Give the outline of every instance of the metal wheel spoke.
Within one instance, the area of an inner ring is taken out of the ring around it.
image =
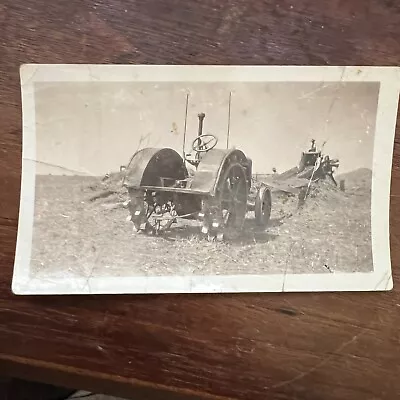
[[[227,202],[228,203],[232,201],[232,198],[230,197],[228,198],[222,198],[221,201],[223,202]]]
[[[227,211],[223,217],[224,224],[226,224],[230,214],[229,215],[229,211]]]
[[[220,190],[220,214],[223,224],[219,233],[223,236],[224,232],[232,234],[236,229],[241,227],[245,217],[248,191],[246,178],[243,167],[238,164],[230,164],[225,173],[225,177],[221,183]]]

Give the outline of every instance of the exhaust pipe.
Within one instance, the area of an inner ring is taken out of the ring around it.
[[[203,129],[203,123],[205,116],[205,114],[203,113],[199,113],[198,115],[199,121],[198,132],[198,136],[202,135]]]

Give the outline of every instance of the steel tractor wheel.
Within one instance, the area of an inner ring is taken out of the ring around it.
[[[247,200],[249,189],[244,168],[238,163],[232,163],[226,168],[218,185],[216,195],[205,200],[203,206],[204,216],[202,231],[206,236],[209,241],[219,241],[236,237],[240,232],[243,226],[247,210]]]
[[[267,225],[270,219],[272,203],[271,192],[269,188],[265,186],[261,186],[257,191],[255,201],[255,209],[254,207],[256,225],[261,228],[266,228]]]
[[[130,199],[131,199],[129,207],[130,208],[131,220],[134,225],[134,230],[137,232],[143,232],[152,235],[159,235],[170,229],[171,226],[176,220],[177,213],[174,204],[169,197],[164,195],[164,193],[136,190],[132,190],[130,193]]]

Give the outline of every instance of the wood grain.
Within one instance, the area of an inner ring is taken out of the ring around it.
[[[400,394],[400,300],[398,264],[400,260],[400,152],[398,128],[394,152],[391,204],[391,247],[395,290],[387,293],[188,295],[31,297],[14,297],[10,291],[18,218],[21,164],[21,104],[19,82],[19,64],[27,62],[41,63],[260,64],[329,65],[398,65],[400,61],[400,4],[395,0],[270,1],[253,0],[203,1],[144,0],[138,1],[42,1],[2,0],[0,7],[0,362],[1,372],[43,381],[127,396],[138,392],[139,398],[181,398],[193,395],[201,398],[270,399],[396,399]]]

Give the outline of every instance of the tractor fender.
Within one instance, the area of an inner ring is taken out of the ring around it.
[[[200,162],[191,185],[191,189],[204,192],[214,196],[226,167],[232,163],[240,163],[246,170],[246,175],[247,176],[249,188],[251,184],[251,163],[242,151],[235,149],[212,149],[205,154]]]
[[[136,152],[132,157],[125,171],[125,176],[123,184],[128,188],[138,188],[141,186],[160,186],[160,177],[179,179],[183,179],[187,178],[188,174],[186,167],[182,158],[176,151],[170,148],[145,148]]]

